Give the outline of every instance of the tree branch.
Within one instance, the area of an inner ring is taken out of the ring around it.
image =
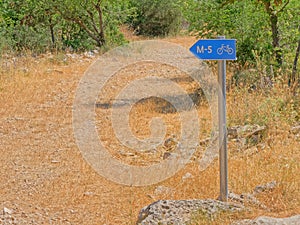
[[[298,45],[296,51],[295,57],[294,59],[292,73],[291,78],[291,82],[295,82],[296,80],[297,67],[300,51],[300,38],[298,41]],[[300,32],[300,26],[299,24],[298,29]]]
[[[101,5],[100,5],[102,1],[103,0],[97,0],[99,1],[95,4],[94,5],[94,6],[98,13],[99,18],[99,22],[100,30],[99,35],[101,38],[104,44],[105,40],[104,29],[103,14],[101,7]]]
[[[99,33],[99,31],[97,27],[95,22],[93,13],[89,10],[87,10],[87,12],[89,15],[91,20],[92,26],[94,30],[98,35]]]
[[[92,14],[89,14],[88,10],[87,13],[92,17],[91,19],[93,20],[92,24],[94,31],[89,28],[81,19],[80,17],[72,16],[72,13],[71,16],[65,13],[59,7],[55,6],[54,8],[64,19],[77,24],[78,25],[84,30],[87,32],[88,36],[92,38],[97,44],[100,48],[105,42],[104,35],[103,24],[102,26],[100,22],[100,31],[97,29],[92,12],[89,12]],[[98,0],[97,4],[99,3],[100,5],[101,1],[102,0]],[[101,9],[99,4],[100,11],[101,13]],[[102,19],[102,13],[101,15],[101,21]]]
[[[282,6],[280,10],[277,11],[277,14],[283,11],[289,3],[290,1],[291,0],[287,0],[283,6]]]
[[[94,35],[94,33],[79,19],[75,18],[72,20],[76,23],[88,33],[88,35],[96,41],[98,42],[99,40],[100,39],[96,37],[98,36]]]

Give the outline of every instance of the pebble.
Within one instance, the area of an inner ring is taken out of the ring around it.
[[[87,196],[93,196],[95,194],[92,192],[85,192],[84,195]]]
[[[6,214],[12,214],[13,211],[12,210],[5,207],[3,209],[3,213]]]
[[[170,187],[162,186],[158,186],[154,191],[154,195],[157,195],[168,194],[172,192],[172,189]]]
[[[193,176],[192,174],[188,172],[188,173],[185,174],[182,178],[182,180],[190,179],[194,177]]]

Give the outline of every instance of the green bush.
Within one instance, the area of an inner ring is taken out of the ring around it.
[[[9,26],[7,27],[1,31],[3,42],[0,47],[2,51],[15,51],[20,52],[26,50],[31,50],[37,53],[39,53],[43,52],[48,49],[48,48],[51,44],[51,40],[48,36],[48,34],[43,27],[35,27],[35,28],[27,26],[16,25],[15,27]]]
[[[169,0],[163,0],[165,1],[157,0],[132,0],[132,7],[136,8],[136,13],[134,17],[130,20],[131,24],[138,34],[150,36],[164,36],[172,34],[176,34],[180,30],[183,18],[182,13],[180,6],[179,1]]]

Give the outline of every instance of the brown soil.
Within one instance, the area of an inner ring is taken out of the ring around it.
[[[206,171],[199,172],[197,163],[191,163],[171,178],[159,184],[145,187],[130,187],[114,183],[97,174],[83,158],[74,140],[72,124],[72,108],[76,88],[85,71],[94,59],[81,56],[73,59],[70,57],[64,60],[62,55],[33,58],[7,59],[2,65],[0,84],[0,152],[1,156],[0,161],[0,211],[4,208],[11,209],[13,213],[1,217],[0,224],[7,224],[12,221],[17,224],[135,224],[139,210],[144,206],[162,198],[177,199],[208,198],[217,198],[219,190],[218,177],[218,164],[216,160]],[[143,137],[149,135],[148,122],[154,116],[164,116],[168,128],[166,138],[178,134],[179,126],[176,113],[162,113],[153,108],[153,102],[144,102],[134,107],[132,113],[131,124],[136,135]],[[257,185],[270,179],[277,179],[277,176],[265,177],[264,173],[254,178],[246,185],[247,173],[255,174],[250,167],[258,160],[260,164],[267,160],[267,165],[271,170],[270,160],[277,160],[268,153],[261,153],[252,160],[240,158],[232,162],[231,173],[236,175],[232,175],[231,179],[240,178],[230,182],[231,187],[237,191],[249,191]],[[159,153],[148,158],[143,156],[139,158],[124,157],[112,148],[111,153],[116,158],[130,164],[152,163],[162,160],[163,148]],[[283,181],[296,195],[295,185],[299,187],[299,175],[291,179],[295,171],[287,171],[289,178]],[[205,128],[203,132],[209,133],[209,111],[205,105],[197,108],[203,117],[202,124]],[[189,47],[196,39],[189,37],[168,38],[167,40]],[[284,197],[281,201],[282,193],[278,191],[273,199],[273,203],[284,205],[289,203]],[[98,133],[104,139],[110,136],[108,146],[115,142],[109,129],[102,134]],[[106,109],[96,108],[99,124],[105,123],[102,119]],[[293,209],[286,207],[281,214],[287,215],[299,212],[299,207]],[[288,145],[299,159],[297,142],[293,142],[292,146]],[[157,186],[163,186],[170,187],[169,191],[155,192]],[[190,179],[181,179],[187,173],[193,174]],[[286,160],[291,159],[291,155],[287,155]],[[161,68],[163,72],[168,68]]]

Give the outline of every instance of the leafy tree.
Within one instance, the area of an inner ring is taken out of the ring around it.
[[[297,75],[297,66],[299,57],[300,47],[300,1],[290,1],[289,5],[286,8],[285,13],[282,13],[280,19],[279,23],[280,31],[280,38],[284,60],[284,63],[283,65],[292,68],[290,73],[289,82],[291,86],[293,83],[300,82],[299,71]],[[292,65],[285,65],[286,63],[285,61],[290,61]],[[298,79],[297,77],[298,74]]]
[[[78,0],[76,1],[66,0],[61,1],[53,1],[52,5],[54,10],[62,16],[66,21],[73,22],[80,26],[84,30],[85,30],[90,37],[96,42],[99,47],[105,44],[104,24],[103,19],[103,13],[101,4],[102,0],[92,1],[82,1]]]
[[[123,23],[133,10],[129,9],[129,2],[121,0],[50,0],[0,0],[0,26],[1,42],[2,48],[6,45],[18,50],[29,49],[36,51],[44,51],[51,48],[62,48],[71,47],[74,49],[82,49],[91,48],[96,45],[100,47],[106,44],[112,45],[124,42],[124,38],[118,29],[119,25]]]
[[[298,76],[298,82],[296,76],[297,70],[297,66],[300,53],[300,39],[299,37],[298,42],[295,55],[293,63],[293,67],[292,72],[290,79],[290,83],[296,83],[296,82],[300,83],[300,76]],[[300,34],[300,26],[299,24],[298,31]]]
[[[86,1],[78,0],[59,0],[55,1],[53,0],[51,4],[54,10],[62,16],[66,20],[77,25],[88,34],[88,36],[94,40],[97,46],[102,47],[106,42],[106,35],[110,35],[112,31],[115,35],[117,32],[116,27],[124,22],[125,19],[130,12],[127,7],[127,1],[117,0],[114,1],[110,0],[84,0]]]
[[[201,38],[215,38],[220,35],[226,35],[227,38],[233,38],[237,39],[237,53],[239,62],[243,64],[255,63],[255,56],[253,53],[254,50],[260,56],[264,57],[269,53],[271,48],[270,43],[270,35],[264,31],[268,25],[266,17],[262,9],[259,5],[251,4],[251,0],[238,1],[231,4],[224,4],[224,1],[216,0],[207,1],[203,0],[199,0],[187,5],[184,12],[186,17],[190,24],[190,30]]]
[[[264,5],[265,10],[268,15],[270,23],[272,34],[272,45],[275,52],[277,63],[282,66],[282,50],[280,45],[279,24],[279,16],[285,9],[290,2],[290,0],[257,0],[257,2]]]
[[[279,66],[281,66],[283,62],[283,51],[280,42],[281,37],[279,25],[280,23],[280,16],[285,14],[289,14],[288,9],[287,11],[289,5],[290,5],[292,1],[290,0],[252,0],[252,3],[253,2],[262,6],[263,6],[264,10],[268,17],[270,29],[271,29],[272,39],[272,45],[276,60]],[[237,1],[235,0],[224,0],[222,4],[222,5],[231,4],[235,3]],[[299,9],[299,2],[297,5],[293,0],[293,4],[296,8],[298,7]],[[292,10],[291,7],[289,10]]]
[[[255,55],[261,57],[271,64],[275,64],[282,66],[284,61],[284,57],[294,52],[295,45],[298,43],[299,37],[298,25],[299,25],[300,5],[299,1],[293,0],[213,0],[209,1],[201,0],[194,1],[190,0],[186,0],[188,6],[185,11],[185,15],[190,23],[191,31],[195,32],[201,37],[215,37],[218,35],[224,35],[237,39],[238,60],[243,63],[254,61]],[[271,57],[274,52],[274,62]],[[253,50],[256,54],[253,55]],[[290,60],[288,57],[286,60]]]

